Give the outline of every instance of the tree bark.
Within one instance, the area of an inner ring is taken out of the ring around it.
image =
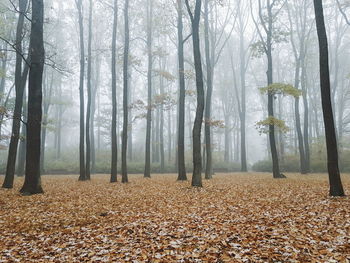
[[[85,168],[85,124],[84,113],[85,115],[84,108],[84,81],[85,65],[85,61],[84,38],[84,28],[83,15],[82,0],[78,0],[77,3],[78,14],[79,28],[80,53],[80,71],[79,88],[80,110],[80,130],[79,153],[79,158],[80,172],[79,181],[86,181],[87,179]]]
[[[28,2],[27,0],[19,1],[19,12],[20,12],[17,25],[16,34],[16,41],[15,45],[16,49],[16,55],[15,78],[15,88],[16,94],[11,136],[8,154],[6,170],[5,179],[2,186],[4,188],[13,188],[14,177],[15,173],[16,161],[17,155],[18,143],[20,135],[21,120],[22,116],[23,94],[24,94],[25,84],[23,86],[24,77],[22,73],[22,65],[23,61],[22,54],[22,45],[25,14]]]
[[[177,22],[178,44],[178,56],[179,92],[178,125],[178,146],[177,150],[178,174],[177,180],[182,181],[188,180],[187,179],[185,161],[185,80],[184,69],[185,71],[184,62],[184,51],[183,28],[183,4],[182,0],[177,0],[178,21]]]
[[[123,123],[122,146],[122,183],[128,183],[127,162],[127,158],[128,128],[128,81],[129,51],[129,0],[125,0],[124,13],[125,38],[124,47],[123,71]]]
[[[192,186],[198,187],[202,187],[202,175],[201,177],[202,169],[201,142],[201,134],[203,118],[205,95],[204,97],[203,78],[202,63],[201,59],[200,42],[199,29],[201,10],[201,0],[196,0],[194,14],[192,12],[189,5],[188,0],[185,0],[188,12],[190,16],[192,29],[193,53],[194,58],[196,81],[197,99],[197,103],[196,114],[192,133],[193,141],[193,165]]]
[[[114,0],[114,18],[113,22],[112,45],[112,58],[111,62],[112,76],[112,117],[111,140],[111,152],[112,156],[111,163],[111,173],[110,182],[112,183],[117,182],[117,156],[118,152],[117,145],[117,90],[116,92],[117,86],[116,82],[117,80],[116,64],[117,48],[116,49],[117,41],[117,33],[118,11],[118,0]]]
[[[336,134],[331,99],[331,94],[329,70],[329,65],[328,42],[324,19],[322,0],[313,0],[316,19],[316,24],[319,43],[320,82],[321,86],[321,93],[322,105],[325,129],[327,152],[327,159],[330,188],[329,192],[330,196],[345,196],[341,180],[338,164],[338,154]]]
[[[92,87],[91,83],[92,69],[92,6],[93,5],[92,0],[89,0],[89,21],[88,28],[89,26],[88,45],[87,70],[87,98],[86,121],[86,138],[85,136],[86,142],[86,166],[85,170],[86,174],[86,179],[89,180],[91,179],[91,145],[90,136],[91,130],[90,126],[91,118],[91,109]]]
[[[24,184],[20,192],[25,195],[29,195],[43,193],[43,190],[41,186],[40,173],[40,155],[42,108],[42,78],[44,65],[45,55],[43,37],[44,9],[43,0],[32,0],[32,15],[31,26],[30,47],[31,59],[29,77],[28,110],[27,133],[27,142],[26,165],[25,179]]]
[[[152,100],[152,68],[153,64],[152,47],[152,21],[153,7],[152,0],[148,0],[147,3],[147,45],[148,63],[147,84],[148,88],[147,111],[146,137],[145,154],[145,162],[144,177],[149,178],[151,177],[151,140],[152,118],[152,106],[151,108]]]
[[[212,159],[211,136],[211,105],[213,86],[213,70],[210,51],[211,47],[210,48],[209,33],[209,0],[205,0],[204,5],[204,15],[205,47],[206,67],[207,79],[206,77],[207,85],[206,97],[205,108],[205,138],[206,162],[205,175],[205,179],[212,179],[212,173],[213,175],[212,166]]]

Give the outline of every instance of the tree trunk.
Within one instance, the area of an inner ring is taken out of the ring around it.
[[[128,183],[127,164],[127,155],[128,121],[128,81],[129,51],[129,0],[125,0],[124,12],[125,34],[124,50],[123,69],[123,123],[122,146],[122,183]]]
[[[301,126],[300,116],[299,105],[299,97],[296,97],[295,100],[294,111],[295,109],[295,123],[297,135],[300,161],[300,170],[301,174],[307,174],[306,166],[305,161],[305,157],[304,144]],[[299,81],[300,72],[300,60],[301,59],[296,56],[296,60],[295,78],[295,82],[294,87],[299,90],[299,86],[300,80]]]
[[[331,99],[330,79],[329,72],[328,49],[328,43],[324,20],[322,0],[314,0],[314,5],[316,20],[317,31],[319,43],[320,74],[321,92],[322,105],[325,129],[327,152],[328,174],[329,174],[330,190],[329,192],[330,196],[344,196],[344,192],[341,180],[338,164],[338,155],[336,133],[335,129]]]
[[[160,172],[163,173],[165,172],[165,159],[164,140],[164,107],[163,103],[161,103],[160,108],[160,114],[159,119],[160,117],[159,128],[159,141],[160,159]],[[160,74],[160,95],[163,96],[164,94],[164,80],[162,76]],[[164,63],[160,62],[161,70],[165,70],[164,67],[165,69]],[[171,138],[169,138],[170,140],[169,140],[171,144],[171,142]],[[170,108],[169,111],[170,113]]]
[[[87,99],[86,120],[86,124],[85,122],[86,128],[86,166],[85,170],[86,174],[86,179],[89,180],[91,179],[91,145],[90,136],[91,130],[90,126],[91,120],[91,109],[92,87],[91,83],[92,69],[92,7],[92,0],[89,0],[89,26],[88,24],[89,29],[88,42],[87,73]]]
[[[82,6],[82,0],[78,0],[77,3],[78,14],[79,26],[79,30],[80,52],[80,71],[79,88],[80,110],[80,130],[79,153],[79,158],[80,172],[79,181],[85,181],[87,180],[85,168],[85,126],[84,121],[85,123],[84,114],[85,114],[84,109],[84,84],[85,62],[84,39],[83,9]]]
[[[201,142],[201,134],[203,118],[205,95],[204,97],[203,78],[202,63],[201,59],[200,42],[199,29],[201,10],[201,0],[196,0],[194,14],[192,14],[188,0],[185,0],[186,4],[191,19],[192,31],[193,51],[195,70],[196,78],[197,100],[196,116],[195,119],[192,133],[193,141],[193,167],[192,186],[198,187],[202,187],[202,175],[201,177],[202,169]]]
[[[304,140],[305,160],[305,170],[308,174],[310,171],[310,156],[309,135],[309,108],[307,96],[306,81],[306,69],[305,60],[304,58],[302,66],[301,81],[301,85],[303,94],[302,96],[303,100],[304,112],[304,135],[303,140]]]
[[[25,169],[26,149],[26,125],[23,123],[22,122],[21,129],[21,137],[19,147],[18,159],[17,170],[17,176],[19,177],[23,177],[25,173]],[[23,119],[25,123],[27,120],[27,109],[26,96],[26,92],[24,92],[23,101]],[[30,68],[28,67],[27,67],[28,69]]]
[[[118,152],[117,147],[117,90],[117,83],[116,85],[117,78],[116,65],[117,47],[116,49],[117,41],[117,33],[118,11],[118,0],[114,0],[114,18],[113,22],[112,45],[112,58],[111,62],[112,76],[112,116],[111,139],[111,173],[110,182],[112,183],[117,182],[117,156]]]
[[[244,37],[243,32],[241,29],[240,38],[240,64],[241,96],[241,111],[239,117],[240,115],[240,124],[241,146],[241,172],[248,172],[247,163],[246,141],[246,60],[244,46]]]
[[[178,145],[177,150],[178,176],[177,180],[183,181],[187,180],[185,161],[185,82],[184,69],[185,71],[184,64],[184,51],[183,28],[183,4],[182,0],[177,0],[178,19],[177,23],[178,37],[178,56],[179,88],[179,92],[178,125]]]
[[[16,49],[16,55],[15,78],[15,88],[16,94],[11,136],[8,154],[6,170],[5,179],[2,186],[4,188],[13,188],[15,170],[19,137],[20,137],[20,132],[22,113],[23,97],[25,86],[23,83],[25,80],[22,74],[22,65],[23,61],[22,56],[22,45],[23,33],[25,14],[27,6],[28,0],[24,0],[19,2],[19,12],[20,12],[17,25],[16,36],[16,41],[15,45]]]
[[[148,89],[147,112],[146,142],[145,149],[145,164],[144,177],[149,178],[151,177],[151,150],[151,140],[152,118],[152,110],[151,106],[152,102],[152,65],[153,61],[152,50],[152,25],[153,11],[153,7],[152,0],[148,0],[147,3],[147,42],[148,64],[148,73],[147,77],[148,85]]]
[[[268,86],[273,84],[273,72],[272,49],[272,24],[273,22],[271,6],[268,2],[268,23],[267,46],[267,51],[268,69],[267,74]],[[278,156],[277,151],[275,136],[275,130],[274,125],[269,125],[269,139],[272,159],[273,167],[273,178],[280,178],[282,177],[280,173]],[[268,94],[268,117],[274,117],[274,96],[270,91]]]
[[[48,85],[48,78],[47,74],[44,74],[46,81],[44,79],[43,92],[44,97],[43,95],[44,100],[43,105],[43,118],[42,125],[41,144],[41,148],[40,173],[44,175],[45,161],[45,150],[46,138],[48,121],[48,117],[49,111],[51,104],[51,100],[53,85],[53,74],[52,72],[50,85]]]
[[[28,112],[27,131],[27,142],[26,165],[25,179],[24,184],[20,192],[26,195],[41,193],[43,193],[43,190],[41,186],[40,173],[40,152],[42,111],[42,79],[45,57],[43,37],[44,9],[43,0],[32,0],[32,14],[31,27],[30,46],[31,60],[29,76]]]
[[[206,160],[205,179],[211,179],[213,174],[212,167],[212,160],[211,137],[211,105],[213,86],[213,71],[211,57],[210,52],[209,29],[209,0],[205,0],[204,7],[205,11],[204,12],[205,38],[205,51],[206,63],[207,79],[206,77],[207,83],[207,87],[205,107],[205,134],[206,156]]]

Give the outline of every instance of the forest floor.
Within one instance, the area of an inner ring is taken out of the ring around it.
[[[326,175],[310,175],[306,176],[287,174],[287,179],[273,180],[269,174],[216,174],[213,180],[205,181],[202,189],[190,188],[190,182],[176,182],[176,175],[156,175],[149,179],[145,179],[140,175],[131,175],[129,184],[110,184],[108,175],[93,176],[92,182],[77,182],[77,176],[44,176],[42,180],[45,194],[33,196],[19,196],[18,191],[23,181],[18,179],[14,190],[0,190],[0,262],[304,262],[350,262],[350,198],[328,198],[328,181]],[[343,181],[346,192],[350,195],[350,175],[343,175]]]

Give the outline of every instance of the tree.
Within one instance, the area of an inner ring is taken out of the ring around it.
[[[28,3],[28,0],[24,0],[19,2],[19,16],[17,25],[16,36],[16,42],[14,46],[16,53],[15,80],[15,92],[16,90],[15,107],[13,117],[12,130],[7,162],[5,178],[2,188],[13,188],[15,170],[17,154],[18,145],[20,134],[20,130],[22,115],[23,97],[27,76],[25,73],[29,72],[25,70],[22,73],[23,55],[23,46],[22,48],[24,33],[24,23],[25,15]],[[30,63],[27,60],[26,63]]]
[[[202,170],[201,141],[201,132],[203,119],[204,107],[204,97],[203,76],[201,56],[200,45],[199,28],[201,11],[201,7],[202,3],[201,0],[196,0],[194,12],[192,12],[189,2],[186,0],[185,1],[188,13],[190,17],[192,29],[193,52],[194,60],[196,80],[197,102],[196,115],[192,132],[193,142],[193,165],[192,186],[202,187],[202,178],[201,174]]]
[[[31,59],[29,75],[28,96],[28,109],[27,132],[27,146],[25,179],[24,184],[20,191],[25,195],[30,195],[44,192],[41,186],[40,173],[40,156],[41,134],[42,108],[42,78],[44,65],[45,55],[43,37],[44,9],[43,0],[32,0],[32,15],[31,24],[30,47]]]
[[[300,163],[300,172],[304,174],[308,173],[310,169],[310,157],[308,129],[309,129],[308,120],[309,116],[308,111],[307,92],[305,82],[306,67],[305,63],[307,54],[307,46],[306,44],[309,40],[312,27],[307,28],[308,24],[310,24],[307,19],[308,10],[311,6],[309,0],[302,0],[300,1],[296,1],[292,4],[287,4],[288,17],[290,26],[290,38],[295,60],[295,67],[294,86],[297,90],[301,85],[304,109],[304,135],[302,131],[300,118],[299,101],[299,97],[296,97],[294,106],[295,112],[295,118],[299,151]]]
[[[90,135],[91,131],[90,127],[91,121],[91,111],[92,89],[91,79],[92,73],[92,17],[92,13],[93,5],[92,0],[89,0],[89,22],[88,26],[89,28],[88,41],[88,45],[87,68],[87,98],[86,121],[86,166],[85,171],[86,175],[86,179],[89,180],[91,179],[91,140]]]
[[[259,19],[262,26],[265,34],[265,39],[257,22],[252,15],[253,20],[259,35],[260,40],[261,41],[257,43],[258,49],[262,49],[266,56],[268,66],[266,74],[267,76],[267,83],[269,87],[273,82],[273,59],[272,52],[273,50],[274,36],[276,33],[274,29],[274,22],[275,18],[278,14],[282,7],[275,12],[273,10],[278,2],[277,0],[266,0],[266,4],[265,6],[267,13],[265,18],[263,12],[263,8],[261,0],[258,0],[259,11]],[[280,170],[277,149],[276,145],[275,130],[274,126],[272,123],[269,127],[269,139],[271,155],[272,159],[273,171],[273,178],[285,178],[280,172]],[[268,118],[273,119],[274,117],[274,97],[272,93],[268,92]],[[251,1],[251,8],[253,8]]]
[[[179,83],[179,97],[178,120],[178,147],[177,151],[178,157],[178,176],[177,180],[183,181],[187,179],[185,163],[185,91],[186,93],[185,87],[185,83],[184,50],[183,27],[183,4],[182,0],[177,0],[177,7],[178,17],[177,22],[178,44],[178,61]]]
[[[204,15],[205,43],[205,53],[207,74],[206,75],[207,89],[206,93],[205,114],[205,140],[206,160],[205,179],[212,179],[212,161],[211,138],[211,124],[210,126],[211,118],[211,104],[213,88],[213,69],[212,62],[211,45],[214,43],[210,43],[209,36],[209,0],[205,0],[204,5]]]
[[[123,70],[123,123],[122,146],[122,183],[128,183],[127,164],[127,149],[128,139],[127,141],[128,131],[128,82],[129,74],[128,76],[129,58],[129,47],[130,43],[129,28],[129,0],[125,0],[124,13],[124,22],[125,32],[124,47]]]
[[[150,178],[151,176],[150,171],[151,173],[151,140],[152,118],[152,106],[151,108],[152,100],[152,69],[153,65],[152,42],[152,33],[153,33],[152,29],[153,7],[153,0],[148,0],[147,3],[147,52],[148,58],[147,81],[148,92],[147,99],[147,117],[146,132],[145,159],[145,163],[144,178]]]
[[[41,174],[43,174],[45,170],[45,147],[46,141],[47,127],[49,124],[49,117],[48,119],[49,111],[51,106],[52,94],[53,90],[54,74],[52,70],[51,74],[51,78],[50,82],[48,79],[49,79],[47,70],[46,69],[44,73],[43,88],[43,119],[42,124],[41,145],[41,155],[40,168]]]
[[[117,33],[118,11],[118,1],[114,0],[114,10],[113,8],[114,16],[113,24],[112,43],[112,59],[111,63],[112,75],[112,118],[111,141],[111,149],[112,153],[111,168],[111,175],[110,182],[112,183],[117,181],[117,98],[116,91],[117,87],[116,80],[116,55],[117,49],[116,51]]]
[[[83,11],[82,0],[76,0],[76,4],[78,11],[79,32],[80,54],[80,69],[79,88],[80,110],[80,131],[79,152],[79,156],[80,172],[79,181],[83,181],[87,180],[85,168],[85,132],[84,121],[85,123],[84,116],[84,82],[85,62],[84,39]]]
[[[324,20],[322,0],[314,0],[314,7],[319,45],[319,56],[320,74],[321,96],[323,113],[325,130],[327,151],[327,161],[330,187],[329,196],[345,196],[341,180],[338,164],[338,152],[337,143],[331,99],[331,93],[329,69],[328,39]]]

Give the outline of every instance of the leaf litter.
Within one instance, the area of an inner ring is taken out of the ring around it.
[[[94,176],[92,182],[78,182],[76,176],[46,176],[42,178],[45,194],[25,197],[19,195],[18,191],[22,182],[20,178],[13,190],[0,190],[0,262],[179,262],[350,262],[350,197],[338,198],[328,198],[328,183],[326,175],[309,175],[305,176],[290,174],[286,180],[273,180],[269,174],[217,174],[213,180],[204,181],[204,188],[190,188],[190,182],[176,182],[176,175],[156,175],[149,179],[145,179],[140,175],[130,175],[130,184],[110,184],[108,176],[100,175]],[[345,189],[350,189],[350,179],[348,175],[343,175]]]

